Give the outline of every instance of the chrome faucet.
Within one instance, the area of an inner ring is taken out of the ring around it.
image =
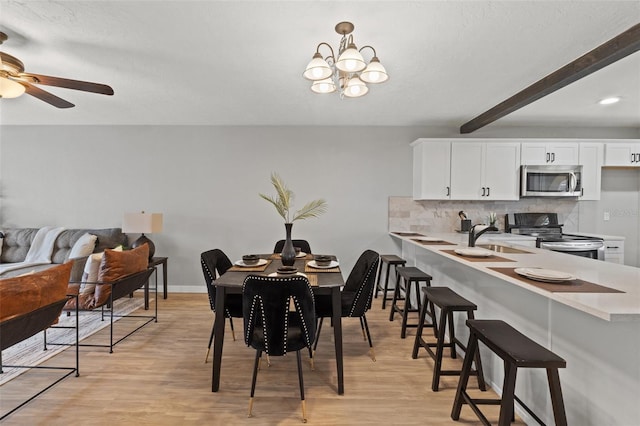
[[[477,224],[472,226],[469,233],[468,247],[475,247],[475,243],[478,238],[484,233],[488,231],[499,231],[495,226],[490,226]],[[476,228],[480,229],[476,235]]]

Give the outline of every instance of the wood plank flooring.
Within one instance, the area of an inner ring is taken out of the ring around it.
[[[226,329],[220,393],[211,393],[211,356],[205,365],[204,360],[213,317],[206,294],[170,294],[167,300],[159,299],[159,322],[150,324],[115,347],[113,355],[103,348],[81,348],[79,378],[71,376],[4,420],[5,425],[111,425],[115,424],[166,425],[212,424],[217,425],[285,425],[302,423],[295,356],[273,357],[271,367],[264,365],[259,373],[252,418],[247,418],[247,412],[254,350],[245,346],[242,339],[242,321],[238,318],[234,323],[238,340],[233,342],[228,324]],[[469,407],[464,405],[460,422],[451,421],[450,414],[458,377],[442,377],[439,392],[431,392],[432,362],[423,349],[417,361],[411,358],[415,329],[409,329],[407,339],[400,339],[400,320],[388,321],[389,310],[380,309],[380,299],[374,299],[374,306],[368,315],[377,362],[371,360],[357,319],[343,320],[345,357],[345,395],[336,394],[336,371],[331,328],[326,320],[316,355],[315,372],[305,361],[304,374],[308,423],[318,425],[353,425],[357,424],[420,425],[481,424]],[[18,377],[10,387],[0,388],[3,413],[19,393],[33,390],[38,381],[29,373],[28,377]],[[74,352],[67,350],[48,363],[58,365],[72,362]],[[486,406],[484,410],[490,421],[497,422],[498,407]],[[493,392],[474,392],[477,383],[473,377],[470,382],[471,393],[489,397],[496,396]],[[91,337],[87,342],[108,337],[108,328]],[[460,365],[462,360],[447,360],[447,365]],[[126,327],[125,323],[117,323],[116,331]]]

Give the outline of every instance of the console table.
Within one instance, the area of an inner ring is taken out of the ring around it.
[[[168,257],[153,257],[149,262],[149,267],[153,267],[156,268],[156,275],[157,273],[157,266],[162,265],[163,269],[163,298],[167,300],[167,288],[168,284],[167,277],[167,265]]]

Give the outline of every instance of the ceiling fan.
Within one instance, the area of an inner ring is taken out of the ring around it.
[[[103,84],[62,78],[30,73],[25,73],[24,64],[17,58],[4,52],[0,52],[0,98],[10,98],[19,96],[24,92],[58,108],[70,108],[75,106],[75,105],[59,97],[36,86],[38,84],[65,88],[107,95],[113,95],[114,91],[110,86]],[[0,32],[0,45],[9,38],[5,33]]]

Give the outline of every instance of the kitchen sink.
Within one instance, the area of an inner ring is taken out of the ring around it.
[[[511,247],[495,244],[478,244],[477,247],[480,247],[497,252],[503,253],[522,254],[530,254],[531,252],[526,251]]]

